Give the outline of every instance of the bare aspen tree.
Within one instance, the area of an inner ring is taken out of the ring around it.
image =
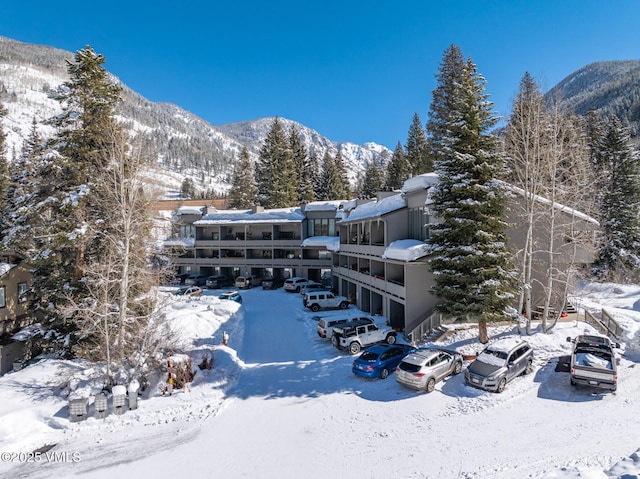
[[[519,223],[524,230],[524,242],[521,250],[517,252],[516,263],[519,269],[518,286],[520,290],[518,305],[518,311],[524,314],[527,319],[526,326],[526,333],[531,334],[533,261],[534,253],[534,228],[541,213],[537,198],[541,194],[544,165],[543,154],[547,122],[547,114],[543,98],[537,84],[529,73],[525,73],[520,85],[520,89],[515,100],[507,128],[504,143],[506,154],[506,164],[508,171],[508,181],[522,190],[522,201],[517,203],[520,208],[514,212]]]
[[[504,143],[509,173],[508,181],[517,188],[515,195],[521,198],[511,212],[523,235],[523,247],[516,252],[520,282],[519,309],[527,318],[526,333],[530,335],[534,301],[542,310],[542,329],[546,332],[554,326],[547,321],[554,308],[558,315],[562,312],[577,265],[588,261],[593,235],[586,234],[594,229],[594,223],[584,212],[591,211],[589,196],[592,190],[588,187],[590,176],[583,132],[576,120],[556,108],[548,109],[537,85],[528,73],[523,77],[506,132]]]
[[[149,185],[143,182],[142,174],[148,166],[146,158],[137,144],[131,144],[125,133],[117,129],[108,132],[112,136],[111,147],[105,150],[105,162],[108,166],[100,175],[96,195],[100,204],[100,210],[106,212],[105,217],[90,224],[91,233],[101,238],[103,247],[101,253],[86,259],[83,279],[88,294],[80,301],[70,302],[81,323],[81,338],[77,347],[87,356],[107,361],[107,376],[114,374],[112,368],[139,368],[150,352],[143,349],[156,343],[151,330],[158,325],[157,299],[154,287],[165,272],[152,269],[150,259],[155,251],[151,238],[152,219],[151,215],[153,196],[148,190]]]

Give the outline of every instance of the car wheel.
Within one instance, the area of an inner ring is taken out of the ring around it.
[[[435,378],[430,378],[427,383],[426,386],[426,392],[429,393],[433,392],[433,391],[435,388],[436,382]]]
[[[396,341],[396,336],[392,334],[389,334],[386,338],[386,342],[389,344],[394,344]]]
[[[361,346],[356,340],[349,345],[349,350],[351,354],[358,354],[361,350]]]
[[[349,305],[349,303],[347,302],[343,302],[341,303],[340,304],[340,309],[347,309]]]
[[[502,393],[504,390],[506,386],[506,378],[502,378],[499,382],[496,391],[498,393]]]
[[[577,385],[576,384],[575,380],[572,378],[570,380],[570,384],[573,386]]]
[[[531,373],[533,369],[532,365],[532,361],[530,358],[527,363],[526,367],[523,373],[525,375],[527,375]]]
[[[296,290],[294,291],[299,293],[300,291],[300,287],[299,286],[295,289]]]
[[[336,336],[332,336],[331,341],[332,345],[337,347],[338,345],[338,341]]]
[[[386,379],[389,375],[389,370],[387,368],[383,368],[380,373],[380,378],[382,379]]]
[[[312,304],[310,307],[311,311],[314,312],[318,312],[320,308],[318,304]]]
[[[462,363],[460,362],[456,362],[453,373],[456,375],[460,373],[462,369]]]

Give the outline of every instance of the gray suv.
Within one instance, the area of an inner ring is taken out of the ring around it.
[[[499,393],[503,391],[507,383],[521,374],[527,374],[532,371],[533,355],[533,350],[527,342],[518,338],[504,338],[489,345],[465,370],[465,383],[475,387]]]

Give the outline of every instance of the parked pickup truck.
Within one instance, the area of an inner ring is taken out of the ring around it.
[[[614,351],[613,349],[621,346],[617,343],[612,343],[608,337],[595,335],[580,335],[575,338],[568,337],[567,341],[574,344],[570,359],[570,380],[572,385],[583,385],[602,388],[614,391],[617,389],[617,363]]]

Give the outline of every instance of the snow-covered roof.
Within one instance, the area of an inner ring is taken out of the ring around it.
[[[555,208],[577,218],[579,218],[595,225],[599,225],[598,221],[592,217],[584,213],[562,204],[555,201],[554,206]],[[511,185],[507,183],[502,183],[507,190],[517,194],[524,197],[526,192],[521,188]],[[551,205],[552,201],[547,198],[538,195],[534,195],[533,198],[537,201],[541,203]]]
[[[387,259],[391,259],[408,262],[416,260],[427,255],[428,253],[428,245],[422,241],[411,239],[405,239],[403,240],[398,240],[393,242],[386,247],[384,252],[382,258]]]
[[[438,183],[438,175],[435,173],[427,173],[410,178],[405,181],[401,189],[401,192],[406,194],[407,193],[424,189],[426,189]]]
[[[163,244],[165,246],[188,247],[195,247],[195,238],[190,238],[184,237],[182,238],[173,238],[165,239]]]
[[[379,201],[374,201],[362,204],[359,205],[350,212],[348,216],[340,222],[348,222],[379,217],[389,213],[406,207],[406,202],[402,194],[397,194],[385,198]]]
[[[14,267],[16,266],[15,264],[7,263],[0,263],[0,276],[4,275],[5,274]]]
[[[346,200],[336,200],[334,201],[316,201],[305,204],[305,211],[337,211]]]
[[[301,247],[326,247],[327,250],[334,251],[339,251],[339,236],[314,236],[304,239]]]
[[[178,216],[183,215],[200,215],[202,214],[204,210],[204,206],[200,207],[194,206],[183,206],[178,208],[178,210],[174,214]]]
[[[220,210],[206,215],[193,223],[197,226],[214,225],[232,223],[270,223],[272,224],[293,222],[298,223],[303,221],[305,217],[300,208],[290,208],[270,209],[253,213],[252,210]]]

